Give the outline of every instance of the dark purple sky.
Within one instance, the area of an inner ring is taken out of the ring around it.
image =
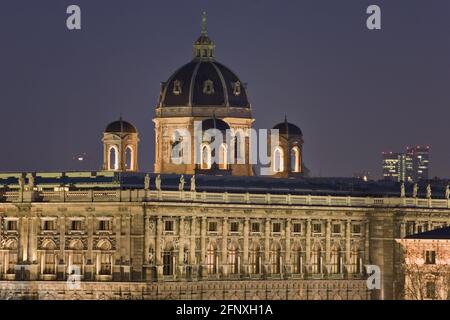
[[[101,136],[105,126],[122,115],[138,127],[140,134],[140,166],[142,170],[153,170],[154,136],[152,119],[161,81],[165,81],[177,68],[191,59],[191,45],[199,34],[201,11],[208,11],[208,32],[217,45],[216,58],[231,68],[247,83],[257,128],[267,128],[282,120],[286,112],[290,121],[299,125],[304,133],[304,160],[315,176],[350,176],[357,171],[370,170],[376,178],[380,176],[381,150],[403,150],[407,145],[426,144],[431,146],[431,176],[450,177],[450,151],[448,130],[450,115],[450,2],[446,0],[398,0],[394,1],[330,0],[289,1],[285,0],[189,0],[154,1],[142,0],[2,0],[0,7],[0,99],[2,142],[0,157],[0,171],[98,169],[101,165]],[[66,7],[70,4],[79,4],[82,10],[82,31],[72,32],[65,29]],[[382,31],[370,31],[365,28],[366,9],[369,4],[379,4],[382,10]],[[81,167],[71,157],[87,151],[88,161]]]

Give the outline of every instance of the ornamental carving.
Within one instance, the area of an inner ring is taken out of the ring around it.
[[[52,237],[47,236],[43,237],[38,237],[37,242],[38,240],[37,247],[38,245],[38,249],[43,250],[47,249],[58,250],[60,247],[60,240],[58,236]]]

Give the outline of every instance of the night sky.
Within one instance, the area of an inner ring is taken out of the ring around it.
[[[200,33],[201,11],[208,13],[208,32],[216,45],[216,58],[236,72],[247,84],[257,128],[270,128],[287,114],[288,120],[300,126],[304,134],[304,161],[315,176],[351,176],[358,171],[369,170],[375,179],[381,177],[381,151],[402,151],[409,145],[423,144],[431,147],[431,176],[450,177],[450,152],[448,126],[450,115],[450,0],[398,0],[394,1],[332,0],[289,1],[285,0],[176,0],[166,1],[130,0],[2,0],[0,6],[0,99],[2,144],[0,150],[0,171],[25,171],[96,170],[101,167],[102,147],[101,140],[104,127],[121,116],[136,125],[140,134],[140,169],[152,172],[154,155],[154,133],[152,120],[161,82],[166,80],[177,68],[192,59],[192,44]],[[371,4],[379,4],[382,10],[382,31],[369,31],[366,27],[366,7]],[[69,31],[66,27],[66,7],[71,4],[80,5],[82,12],[82,31]],[[82,165],[71,158],[83,152],[87,152],[87,159]]]

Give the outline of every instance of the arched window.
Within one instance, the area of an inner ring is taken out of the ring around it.
[[[332,249],[331,256],[331,268],[330,272],[333,274],[338,274],[342,273],[343,262],[342,259],[342,254],[341,249],[339,245],[334,245]]]
[[[312,266],[311,272],[314,274],[321,274],[322,272],[322,254],[320,245],[317,243],[316,243],[313,248],[311,255],[311,268]]]
[[[279,243],[273,245],[271,253],[272,273],[273,274],[280,274],[282,270],[282,264],[281,247]]]
[[[208,274],[216,274],[218,270],[218,259],[216,246],[212,243],[210,243],[207,248],[206,265]]]
[[[125,166],[126,170],[134,170],[133,164],[134,162],[134,154],[132,146],[127,146],[125,150]]]
[[[242,132],[238,131],[235,135],[234,140],[234,159],[235,159],[234,163],[237,164],[244,164],[245,162],[245,140],[244,136]]]
[[[84,246],[81,240],[77,239],[70,241],[72,242],[68,245],[71,251],[69,251],[69,268],[68,273],[72,275],[80,275],[83,273],[84,257],[83,251],[84,247]]]
[[[163,260],[163,275],[168,276],[174,275],[175,271],[175,263],[176,263],[175,259],[175,255],[173,246],[169,245],[168,245],[163,252],[162,256]]]
[[[229,269],[231,274],[238,274],[239,272],[240,262],[240,258],[238,253],[238,249],[236,245],[234,244],[233,244],[229,247],[228,252],[228,261]]]
[[[296,146],[291,149],[290,159],[291,171],[292,172],[300,172],[300,166],[301,160],[300,155],[300,151],[299,147]]]
[[[359,250],[358,246],[354,246],[351,251],[350,256],[350,273],[358,274],[363,272],[362,267],[363,265],[362,260],[363,254],[361,250]]]
[[[111,254],[106,252],[102,252],[101,254],[100,252],[100,267],[99,274],[102,275],[108,275],[112,274],[112,265],[111,261],[112,259]]]
[[[298,245],[294,247],[293,252],[293,260],[292,258],[293,264],[293,273],[296,274],[301,274],[303,273],[303,269],[304,259],[302,249],[300,245]]]
[[[209,145],[202,145],[201,150],[201,169],[210,169],[211,167],[211,149]]]
[[[7,257],[7,274],[15,274],[15,267],[18,261],[18,255],[16,251],[9,251]]]
[[[44,252],[42,252],[43,257],[42,255],[41,261],[43,265],[42,268],[42,273],[45,274],[55,274],[56,270],[55,266],[56,262],[56,256],[55,251],[56,247],[55,243],[50,240],[46,241],[44,241],[43,246]]]
[[[108,158],[109,162],[108,167],[109,169],[107,170],[118,170],[119,168],[119,155],[117,146],[110,146],[108,150],[108,154],[109,154]]]
[[[219,168],[222,170],[226,170],[227,168],[227,149],[226,144],[222,144],[220,147],[219,158]]]
[[[273,153],[273,170],[275,173],[282,172],[284,169],[283,150],[280,147],[276,147]]]
[[[253,274],[260,274],[262,270],[261,266],[262,262],[262,257],[260,249],[260,246],[256,243],[254,243],[250,251],[250,273]]]

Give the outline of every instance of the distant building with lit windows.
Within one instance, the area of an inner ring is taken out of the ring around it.
[[[407,147],[406,153],[388,152],[382,152],[382,161],[383,179],[393,181],[402,182],[400,181],[409,182],[416,182],[420,180],[428,180],[429,156],[429,146],[417,146],[415,147]]]

